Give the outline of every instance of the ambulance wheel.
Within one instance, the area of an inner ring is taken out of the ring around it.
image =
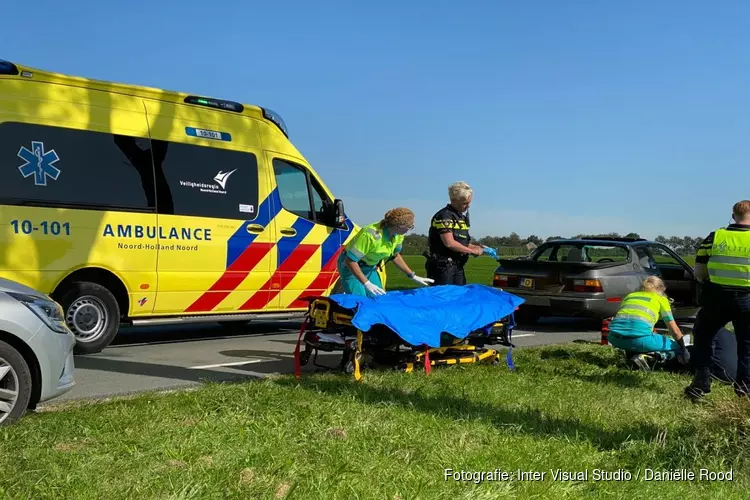
[[[67,290],[62,293],[60,303],[64,312],[67,325],[75,335],[76,339],[75,354],[81,354],[98,353],[110,344],[117,333],[120,323],[120,307],[114,295],[106,288],[98,284],[90,282],[74,282]]]

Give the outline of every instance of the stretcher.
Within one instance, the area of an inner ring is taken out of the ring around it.
[[[513,311],[507,316],[475,330],[462,339],[446,333],[441,334],[440,347],[429,347],[425,345],[411,345],[385,325],[376,324],[364,332],[353,324],[354,310],[342,307],[328,296],[308,297],[309,307],[301,328],[295,352],[295,376],[301,376],[301,367],[308,364],[311,358],[314,366],[328,370],[337,369],[360,380],[362,368],[387,368],[411,372],[418,366],[423,366],[426,373],[430,373],[432,367],[476,363],[500,364],[502,356],[496,349],[484,347],[488,345],[508,347],[506,362],[511,371],[515,369],[512,358],[512,334],[515,324]],[[341,352],[341,357],[338,365],[334,367],[317,363],[318,352]]]

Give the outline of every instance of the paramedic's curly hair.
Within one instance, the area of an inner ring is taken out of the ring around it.
[[[662,279],[658,277],[654,276],[650,276],[642,282],[641,288],[643,291],[654,292],[665,296],[666,290],[666,286]]]
[[[392,227],[413,227],[415,217],[413,212],[408,208],[400,207],[389,210],[384,216],[380,225]]]

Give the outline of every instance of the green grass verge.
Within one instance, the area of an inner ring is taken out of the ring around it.
[[[606,346],[574,344],[516,351],[517,373],[504,367],[471,365],[433,370],[432,374],[365,371],[362,383],[336,374],[305,375],[300,381],[288,376],[236,384],[211,384],[192,391],[158,395],[153,394],[30,415],[13,427],[0,429],[0,495],[10,498],[159,499],[220,498],[378,499],[525,498],[609,498],[648,499],[747,498],[750,404],[736,401],[727,387],[715,386],[707,404],[694,405],[679,396],[689,378],[679,374],[631,372],[620,366],[614,351]],[[445,480],[445,469],[472,471],[499,470],[545,472],[545,480],[486,481],[479,484]],[[646,470],[732,471],[733,481],[644,481]],[[630,481],[595,481],[596,469],[632,473]],[[553,480],[553,469],[574,472],[589,471],[588,481]]]
[[[470,258],[465,269],[467,282],[491,285],[494,271],[498,265],[497,261],[487,256]],[[392,263],[388,263],[386,267],[387,277],[387,289],[400,289],[413,288],[417,285],[409,279]],[[408,265],[419,275],[424,277],[426,276],[425,265],[425,258],[421,256],[408,255],[404,257]]]

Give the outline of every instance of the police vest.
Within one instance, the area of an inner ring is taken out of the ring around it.
[[[724,229],[715,230],[711,254],[707,266],[710,282],[719,285],[750,288],[750,231],[731,231]]]
[[[658,294],[654,292],[642,291],[629,293],[623,300],[622,304],[614,319],[633,319],[641,321],[647,324],[651,330],[659,319],[661,313],[662,317],[667,321],[672,319],[671,310],[667,297]]]
[[[439,234],[448,232],[452,233],[454,240],[461,245],[467,246],[471,243],[471,238],[469,234],[470,224],[468,215],[459,214],[451,205],[446,205],[433,216],[431,222],[428,235],[429,248],[432,255],[439,258],[451,258],[460,262],[464,262],[468,260],[468,255],[460,253],[446,247]]]

